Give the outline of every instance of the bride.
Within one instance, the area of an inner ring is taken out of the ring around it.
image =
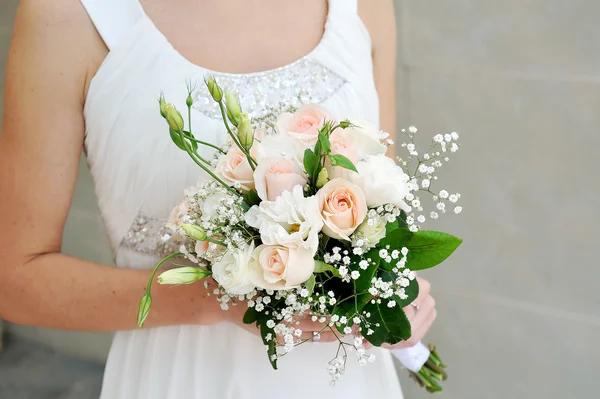
[[[185,187],[195,183],[200,173],[193,163],[171,143],[158,111],[157,97],[162,91],[169,100],[186,99],[186,81],[195,83],[193,119],[194,129],[206,142],[223,142],[226,138],[203,85],[204,76],[211,75],[226,89],[239,93],[243,108],[256,118],[264,115],[266,107],[303,102],[322,103],[333,115],[379,121],[382,130],[395,131],[395,24],[392,0],[245,0],[54,0],[20,0],[8,62],[2,132],[0,140],[0,316],[12,322],[61,329],[104,331],[117,331],[107,364],[101,399],[275,398],[402,398],[392,359],[386,349],[373,349],[378,361],[361,368],[349,359],[345,375],[335,388],[329,388],[325,366],[332,352],[327,334],[318,344],[304,344],[280,361],[279,371],[272,371],[255,328],[241,325],[241,309],[224,312],[200,284],[170,289],[158,286],[153,289],[154,305],[145,330],[135,329],[138,302],[144,291],[151,266],[172,247],[161,228],[174,205],[178,203]],[[61,254],[62,233],[72,197],[82,147],[86,153],[117,269]],[[413,328],[413,338],[394,347],[408,347],[422,338],[437,315],[427,282],[420,279],[421,296],[406,310]],[[318,331],[321,327],[306,320],[303,331]]]

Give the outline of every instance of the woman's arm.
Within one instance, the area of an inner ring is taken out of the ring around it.
[[[91,49],[103,46],[79,2],[66,0],[48,2],[39,0],[22,0],[17,15],[7,67],[3,122],[0,137],[0,317],[16,323],[64,329],[91,330],[121,330],[134,328],[138,304],[149,278],[149,271],[124,270],[74,258],[60,253],[64,225],[72,199],[84,134],[83,104],[88,71],[94,63]],[[214,298],[206,299],[206,290],[198,284],[171,289],[157,286],[153,289],[154,304],[147,325],[152,326],[175,324],[213,324],[232,313],[220,311]]]
[[[396,132],[396,71],[397,37],[395,14],[393,0],[359,0],[359,13],[371,36],[374,77],[380,104],[380,128],[389,134],[395,142]],[[388,148],[387,156],[396,157],[396,150],[394,144]]]

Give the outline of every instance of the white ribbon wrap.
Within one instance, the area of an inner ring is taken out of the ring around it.
[[[416,373],[421,369],[428,359],[430,355],[429,349],[420,341],[414,346],[409,348],[391,350],[392,353],[407,369]]]

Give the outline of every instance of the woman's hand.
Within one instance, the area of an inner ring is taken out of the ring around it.
[[[335,336],[330,327],[323,323],[313,322],[309,316],[305,316],[297,318],[297,325],[296,323],[289,325],[302,331],[302,334],[299,339],[303,341],[316,342],[331,342],[336,341],[344,337],[335,329]],[[260,337],[260,333],[255,323],[251,324],[244,324],[242,320],[243,318],[243,314],[247,308],[239,305],[246,305],[244,304],[240,304],[235,307],[233,311],[231,309],[226,312],[231,312],[230,321],[244,329]],[[277,335],[278,345],[284,345],[283,338]],[[298,337],[294,336],[294,340],[297,341]]]
[[[394,345],[385,344],[381,347],[389,349],[401,349],[411,347],[417,344],[429,330],[437,316],[437,312],[435,308],[435,301],[430,294],[431,288],[430,282],[422,278],[417,277],[419,288],[419,295],[412,304],[404,308],[407,317],[411,324],[412,335],[408,340],[400,342]],[[368,343],[364,343],[367,349],[373,346]]]

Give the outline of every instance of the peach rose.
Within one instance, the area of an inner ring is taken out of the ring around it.
[[[168,220],[166,227],[173,231],[177,231],[182,216],[187,214],[189,207],[189,201],[184,200],[179,204],[172,210]]]
[[[308,280],[314,271],[315,263],[311,250],[300,247],[296,248],[291,248],[280,245],[263,245],[258,246],[254,251],[253,257],[250,263],[251,272],[249,278],[252,283],[258,287],[265,289],[280,290],[296,287]]]
[[[195,245],[195,251],[196,255],[201,256],[207,259],[215,258],[223,255],[227,250],[227,248],[217,244],[211,243],[208,241],[197,241]]]
[[[335,155],[338,154],[346,157],[356,164],[358,160],[358,156],[357,143],[348,137],[346,130],[337,129],[330,135],[331,150],[331,154]],[[326,166],[328,170],[328,174],[330,178],[348,178],[348,175],[353,172],[347,169],[340,167],[332,167],[328,159],[327,158]]]
[[[331,154],[338,154],[343,155],[348,158],[355,164],[358,160],[356,142],[352,140],[346,135],[344,130],[336,129],[331,135],[329,139],[331,144]]]
[[[331,119],[327,112],[322,108],[313,104],[307,104],[298,108],[294,114],[288,113],[281,114],[276,124],[277,131],[281,134],[286,134],[307,144],[315,144],[318,138],[318,132],[323,126],[326,120]]]
[[[323,186],[316,194],[321,214],[324,224],[323,233],[333,238],[337,239],[350,240],[349,237],[365,219],[367,211],[367,206],[364,194],[360,187],[346,180],[339,178],[335,178]]]
[[[208,251],[210,246],[210,242],[208,241],[197,241],[195,245],[195,253],[198,255],[202,255]]]
[[[301,167],[291,160],[281,157],[269,157],[260,161],[254,173],[254,178],[256,191],[260,198],[264,200],[273,201],[286,190],[291,192],[294,187],[298,185],[304,185],[308,182]]]
[[[248,162],[245,154],[236,146],[232,146],[228,152],[228,153],[220,157],[215,170],[215,174],[225,182],[234,186],[238,183],[243,191],[248,191],[254,188],[253,172]]]

